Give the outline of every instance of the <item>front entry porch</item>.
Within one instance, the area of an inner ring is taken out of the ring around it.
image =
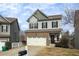
[[[59,36],[61,35],[58,33],[50,33],[50,41],[51,43],[49,44],[54,44],[60,41]]]

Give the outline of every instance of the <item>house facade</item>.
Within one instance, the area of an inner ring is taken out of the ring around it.
[[[53,44],[60,41],[61,33],[61,29],[62,31],[61,27],[61,23],[62,15],[55,15],[47,16],[42,12],[40,10],[36,10],[33,14],[27,21],[29,24],[29,30],[26,31],[26,33],[27,45],[31,45],[40,46],[50,46],[48,45]]]
[[[11,42],[12,44],[13,47],[17,41],[18,43],[20,38],[19,37],[19,32],[20,30],[17,19],[15,18],[8,17],[4,17],[0,15],[0,44],[1,48],[3,46],[5,46],[5,42]],[[1,44],[2,44],[2,45],[1,46]]]

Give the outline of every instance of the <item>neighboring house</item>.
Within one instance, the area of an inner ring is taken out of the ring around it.
[[[33,14],[27,21],[29,24],[29,30],[26,31],[26,33],[27,39],[26,37],[27,41],[27,45],[31,45],[44,46],[50,46],[48,45],[53,44],[60,41],[61,33],[61,29],[62,31],[61,27],[60,23],[61,25],[62,15],[55,15],[47,16],[39,10],[36,10]]]
[[[75,31],[75,39],[74,40],[75,48],[78,48],[79,50],[79,10],[76,10],[75,13],[74,23]]]
[[[0,44],[3,44],[2,47],[5,43],[6,42],[11,42],[12,43],[12,47],[17,44],[18,41],[19,43],[19,38],[20,40],[19,35],[20,28],[19,27],[17,18],[5,17],[4,17],[0,15]],[[16,44],[15,45],[15,43],[16,43]],[[2,45],[0,45],[0,46],[1,46]]]

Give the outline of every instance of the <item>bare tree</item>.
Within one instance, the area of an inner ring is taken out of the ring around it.
[[[63,23],[64,25],[69,24],[73,26],[74,28],[74,20],[75,10],[72,10],[67,8],[64,12],[65,12],[65,15],[63,16],[64,22]]]

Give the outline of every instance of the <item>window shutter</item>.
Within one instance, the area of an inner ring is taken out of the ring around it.
[[[1,26],[1,32],[3,32],[3,26]]]
[[[29,28],[31,28],[31,24],[29,24]]]
[[[6,25],[6,32],[8,32],[8,25]]]
[[[52,29],[54,26],[53,25],[53,21],[52,24]]]
[[[47,27],[47,21],[46,23],[46,29]]]
[[[42,24],[42,29],[43,27],[43,22]]]
[[[38,27],[38,22],[37,24],[37,29]]]
[[[56,27],[58,27],[58,22],[56,20]]]

